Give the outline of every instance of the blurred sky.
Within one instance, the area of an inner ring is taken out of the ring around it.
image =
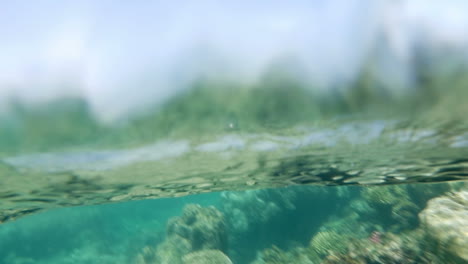
[[[98,117],[103,120],[112,120],[142,107],[159,103],[186,88],[188,84],[199,76],[248,82],[255,81],[272,62],[286,58],[298,59],[304,69],[303,78],[324,87],[340,82],[352,81],[369,55],[378,47],[382,67],[392,79],[406,81],[411,74],[411,63],[415,47],[428,49],[451,48],[466,52],[468,44],[468,2],[463,0],[293,0],[289,1],[259,0],[217,1],[213,0],[133,1],[88,0],[76,1],[32,0],[4,1],[0,4],[0,104],[12,96],[28,103],[42,103],[60,96],[77,95],[85,97]]]

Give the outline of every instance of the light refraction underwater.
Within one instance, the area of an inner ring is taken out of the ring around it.
[[[0,12],[0,264],[64,263],[207,264],[292,264],[468,263],[468,4],[461,0],[369,0],[217,1],[213,0],[139,1],[3,1]]]

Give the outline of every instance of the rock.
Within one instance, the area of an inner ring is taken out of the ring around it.
[[[222,252],[218,250],[203,250],[199,251],[193,252],[184,256],[182,260],[183,260],[183,264],[232,264],[232,261]]]
[[[330,231],[321,231],[316,234],[311,240],[309,245],[311,249],[315,251],[319,256],[326,256],[330,250],[338,251],[342,251],[346,248],[346,244],[347,240],[343,235],[336,232]]]
[[[468,262],[468,191],[461,191],[450,195],[436,198],[429,201],[427,206],[419,215],[420,220],[431,236],[447,248],[447,250],[456,256]]]
[[[171,218],[168,223],[165,240],[155,248],[153,247],[144,248],[140,254],[136,257],[135,263],[142,264],[174,264],[197,263],[216,263],[223,264],[232,262],[221,252],[226,252],[227,248],[227,235],[224,215],[214,207],[210,207],[204,208],[195,204],[190,204],[184,207],[182,216]],[[219,260],[223,260],[225,262],[211,262],[205,261],[208,257]],[[223,256],[230,262],[227,262],[219,255]]]
[[[419,246],[418,241],[420,240],[418,236],[414,234],[404,235],[398,235],[391,233],[379,233],[380,238],[376,239],[372,236],[368,238],[359,239],[353,238],[348,241],[348,247],[345,253],[338,251],[330,251],[330,254],[323,259],[322,264],[338,264],[345,263],[368,264],[407,264],[420,263],[422,264],[437,263],[441,262],[427,262],[425,257]]]
[[[418,221],[417,214],[421,208],[412,199],[411,195],[406,186],[400,185],[393,186],[381,186],[369,187],[362,190],[362,197],[371,209],[367,212],[361,212],[360,216],[365,220],[368,219],[375,219],[375,222],[384,226],[388,226],[388,230],[395,231],[408,230],[417,227]]]
[[[311,255],[309,251],[305,248],[301,247],[295,247],[290,251],[284,251],[275,246],[265,249],[258,254],[254,262],[250,264],[288,264],[292,263],[309,264],[320,263],[320,259],[315,255]]]
[[[223,214],[213,207],[202,208],[200,205],[190,204],[184,208],[182,216],[173,218],[169,221],[167,229],[167,236],[169,237],[178,236],[188,241],[192,250],[216,249],[224,252],[227,248],[227,237],[226,226]]]
[[[182,264],[182,256],[189,254],[192,250],[191,243],[187,240],[183,238],[176,236],[172,236],[174,237],[169,237],[162,243],[157,247],[155,256],[154,261],[147,261],[146,264]]]
[[[311,234],[315,233],[317,227],[337,208],[326,203],[330,199],[341,199],[336,189],[318,186],[297,186],[285,188],[252,190],[240,192],[223,192],[221,202],[222,210],[226,217],[229,231],[229,244],[231,248],[229,255],[235,263],[249,263],[256,258],[258,249],[263,249],[275,245],[281,248],[287,248],[291,242],[307,243]],[[285,230],[286,226],[297,226],[302,228],[292,228]],[[258,236],[259,232],[263,235]]]

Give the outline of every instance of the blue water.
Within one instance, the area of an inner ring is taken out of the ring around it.
[[[62,208],[22,218],[14,222],[4,224],[0,226],[0,263],[16,264],[23,263],[137,263],[137,257],[147,251],[154,251],[173,235],[168,228],[169,219],[175,219],[183,214],[183,208],[189,204],[197,204],[204,208],[214,207],[223,214],[227,237],[227,246],[221,250],[235,263],[302,263],[296,255],[308,256],[304,249],[313,248],[311,241],[316,235],[326,232],[335,232],[347,240],[351,236],[355,240],[349,240],[350,245],[357,244],[356,240],[370,241],[373,233],[378,232],[379,236],[402,235],[422,228],[418,215],[427,205],[428,200],[448,193],[465,188],[463,183],[440,183],[374,187],[345,187],[300,186],[274,189],[267,189],[239,192],[210,193],[174,198],[167,198],[93,206]],[[462,263],[460,259],[451,258],[449,253],[444,260],[445,255],[440,255],[440,259],[432,259],[433,263]],[[425,263],[413,256],[409,255],[400,263]],[[426,245],[421,245],[420,257],[433,254],[424,250],[435,249]],[[311,263],[321,263],[329,254],[321,252]],[[156,256],[147,254],[147,261],[142,263],[160,263]],[[273,249],[279,253],[273,260],[264,250]],[[393,262],[360,262],[358,263],[394,263]],[[200,240],[200,244],[209,242]],[[207,228],[206,233],[213,232]],[[420,238],[414,236],[415,242]],[[379,196],[383,200],[376,200]],[[288,253],[296,251],[300,253]]]
[[[156,244],[163,239],[166,223],[169,218],[179,214],[185,204],[196,203],[205,206],[219,204],[219,194],[214,193],[196,196],[171,199],[162,199],[93,206],[64,208],[20,219],[16,222],[4,224],[0,228],[1,240],[0,263],[131,263],[131,258],[147,245]]]

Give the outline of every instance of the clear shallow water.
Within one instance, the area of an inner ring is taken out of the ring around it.
[[[184,241],[194,241],[198,244],[221,250],[235,263],[321,263],[331,256],[342,256],[341,263],[465,263],[452,254],[450,244],[422,243],[421,241],[436,241],[424,227],[421,213],[427,206],[428,200],[467,188],[461,183],[455,184],[439,183],[373,187],[345,186],[333,187],[305,186],[237,192],[212,193],[182,197],[129,202],[95,206],[64,208],[30,216],[0,226],[0,263],[181,263],[183,256],[198,249],[184,249]],[[193,240],[197,237],[187,236],[179,230],[202,230],[201,237],[213,235],[213,219],[202,210],[219,210],[224,225],[218,226],[226,240]],[[358,262],[343,257],[353,253],[353,245],[358,250],[363,243],[376,249],[367,255],[367,260]],[[195,222],[188,222],[187,208],[196,204],[203,207],[195,207]],[[452,226],[452,228],[463,232],[464,226]],[[421,239],[422,232],[431,239]],[[370,262],[373,256],[379,261]],[[174,225],[182,229],[174,231]],[[171,245],[171,240],[180,242]],[[203,209],[212,206],[217,209]],[[449,210],[450,206],[445,205],[445,210]]]

